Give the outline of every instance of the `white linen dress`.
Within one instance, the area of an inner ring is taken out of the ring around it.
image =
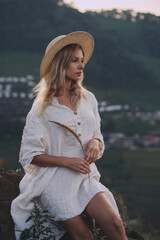
[[[90,139],[95,138],[100,139],[103,144],[103,146],[98,158],[102,156],[104,149],[103,137],[100,131],[100,118],[99,116],[97,102],[93,94],[87,90],[85,90],[85,94],[86,98],[82,97],[80,104],[76,112],[65,106],[58,103],[57,97],[53,97],[52,105],[49,106],[39,118],[34,112],[34,104],[27,117],[26,125],[24,129],[20,153],[20,162],[25,170],[26,173],[20,183],[20,194],[17,198],[13,200],[11,207],[11,214],[15,224],[15,230],[23,230],[30,224],[25,222],[33,208],[33,199],[37,198],[41,207],[49,211],[55,221],[63,221],[76,216],[82,213],[87,205],[97,192],[104,192],[117,213],[119,214],[117,206],[112,194],[106,187],[99,182],[100,176],[95,163],[90,164],[91,172],[88,174],[83,174],[65,167],[38,167],[30,163],[34,156],[41,154],[47,154],[55,156],[61,156],[83,158],[84,156],[83,150],[85,150],[86,146]],[[52,122],[55,121],[67,126],[77,134],[81,140],[83,147],[83,149],[79,142],[76,138],[70,131]],[[60,239],[65,231],[54,228],[55,234],[59,234],[56,239]],[[16,231],[16,239],[19,239],[20,233]]]

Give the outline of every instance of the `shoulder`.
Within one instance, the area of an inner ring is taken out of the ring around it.
[[[30,110],[27,115],[26,119],[29,121],[38,122],[36,123],[41,122],[42,118],[41,116],[38,116],[37,112],[36,114],[37,107],[37,103],[34,101],[32,106]]]
[[[84,91],[84,95],[85,95],[87,99],[94,103],[97,102],[95,95],[90,91],[86,89]]]

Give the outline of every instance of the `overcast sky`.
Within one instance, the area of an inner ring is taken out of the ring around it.
[[[88,10],[92,10],[111,9],[115,8],[126,9],[132,9],[136,11],[143,12],[149,12],[160,16],[160,0],[64,0],[64,2],[69,3],[71,3],[72,2],[76,8],[83,12],[84,11],[87,9]]]

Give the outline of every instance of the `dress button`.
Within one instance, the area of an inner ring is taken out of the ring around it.
[[[82,134],[78,134],[78,137],[82,136],[80,135]]]
[[[74,112],[75,115],[77,115],[77,112]]]
[[[78,125],[81,125],[80,121],[79,123],[78,121]]]

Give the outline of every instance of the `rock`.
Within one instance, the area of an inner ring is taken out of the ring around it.
[[[14,226],[10,213],[10,206],[12,201],[19,193],[19,183],[23,176],[23,174],[21,173],[17,173],[13,171],[8,171],[4,169],[0,169],[0,239],[3,240],[15,240],[14,233]]]
[[[10,171],[4,169],[0,169],[0,239],[3,240],[15,240],[14,231],[14,224],[12,220],[12,218],[10,214],[10,209],[11,203],[14,198],[16,198],[19,193],[19,183],[22,178],[25,174],[16,172],[10,170]],[[126,207],[125,207],[123,202],[120,196],[114,192],[112,192],[114,196],[120,212],[122,219],[125,224],[127,234],[130,239],[144,240],[143,239],[143,238],[130,227],[128,223],[128,219]],[[92,221],[85,216],[84,215],[84,219],[90,228],[92,228]],[[62,240],[71,240],[67,234],[63,236]]]

